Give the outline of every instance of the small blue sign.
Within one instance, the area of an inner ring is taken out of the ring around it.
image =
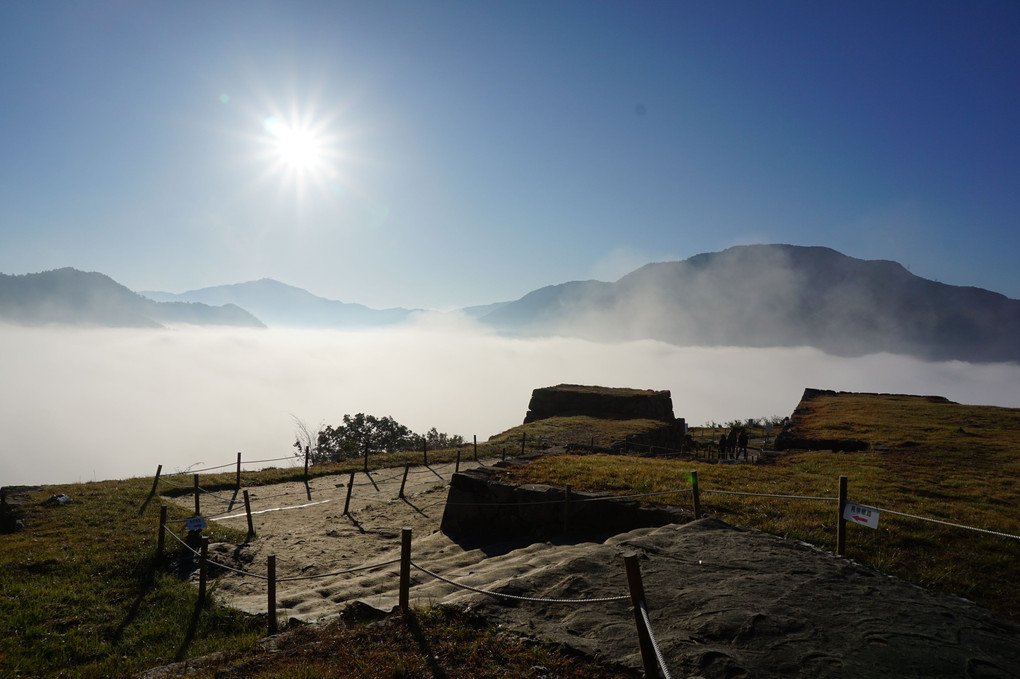
[[[195,531],[204,529],[207,525],[204,517],[193,517],[186,519],[185,523],[189,531]]]

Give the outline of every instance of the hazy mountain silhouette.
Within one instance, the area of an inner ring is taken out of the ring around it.
[[[836,356],[888,352],[935,360],[1020,361],[1020,302],[980,288],[947,285],[915,276],[895,261],[854,259],[829,248],[785,245],[736,246],[721,252],[701,254],[682,261],[647,264],[615,282],[575,281],[538,289],[517,300],[467,308],[460,311],[505,334],[533,336],[562,335],[605,341],[652,339],[679,345],[765,347],[813,346]],[[144,298],[103,275],[66,269],[14,277],[0,274],[0,321],[27,323],[61,323],[145,327],[174,323],[262,326],[260,319],[270,325],[309,328],[368,328],[406,322],[414,310],[395,308],[382,310],[326,299],[271,279],[201,289],[179,294],[145,291]]]
[[[31,325],[46,324],[64,324],[121,327],[160,327],[165,323],[265,327],[258,319],[236,305],[210,306],[205,304],[163,303],[144,298],[101,273],[83,272],[70,267],[51,271],[22,275],[0,275],[0,321]]]
[[[895,261],[853,259],[829,248],[782,245],[737,246],[718,253],[701,254],[683,261],[649,264],[612,283],[588,281],[545,287],[481,316],[481,321],[503,332],[530,335],[560,334],[602,340],[655,339],[681,345],[771,347],[814,346],[837,356],[889,352],[936,360],[954,359],[983,362],[1020,360],[1020,302],[980,288],[952,286],[916,277]]]
[[[402,308],[378,310],[360,304],[340,302],[319,297],[305,290],[270,279],[266,278],[255,281],[205,288],[177,294],[147,291],[140,293],[153,300],[199,302],[207,304],[235,304],[251,312],[270,326],[313,328],[339,328],[370,327],[395,324],[405,320],[413,311]]]

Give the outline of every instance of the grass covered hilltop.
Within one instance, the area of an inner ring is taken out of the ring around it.
[[[574,677],[630,675],[518,639],[458,610],[440,607],[417,611],[411,625],[393,617],[373,624],[357,622],[301,627],[271,648],[263,642],[267,621],[210,602],[199,607],[195,586],[174,574],[175,555],[154,559],[160,499],[148,500],[151,478],[8,490],[7,528],[22,520],[25,527],[0,537],[0,677],[126,677],[156,666],[209,654],[193,676],[213,678],[218,670],[245,665],[229,676],[437,676]],[[658,424],[569,418],[543,420],[512,429],[478,446],[481,457],[515,453],[525,432],[529,452],[544,453],[528,464],[507,469],[504,476],[518,483],[535,482],[627,494],[689,487],[687,471],[698,470],[703,511],[738,524],[835,550],[835,503],[708,493],[711,489],[823,497],[836,496],[839,475],[849,476],[849,498],[872,506],[1016,535],[1020,530],[1020,506],[1016,484],[1020,467],[1020,410],[960,405],[923,397],[828,393],[803,401],[794,419],[799,438],[866,440],[870,449],[856,453],[816,451],[782,453],[767,465],[717,464],[694,460],[564,452],[551,444],[595,442],[597,446]],[[1019,541],[883,513],[877,530],[848,526],[847,556],[930,589],[964,596],[1007,618],[1020,622]],[[243,484],[250,487],[303,478],[300,469],[244,473]],[[362,467],[361,461],[311,467],[312,476],[346,473]],[[206,490],[233,488],[234,474],[202,476]],[[212,523],[212,541],[242,543],[246,536]],[[399,466],[421,455],[374,457],[372,466]],[[429,461],[452,460],[457,451],[429,451]],[[690,503],[690,494],[659,496],[656,501]],[[718,431],[693,430],[695,439],[718,439]],[[66,493],[73,501],[61,504],[45,500]],[[171,519],[185,518],[186,511],[171,505]]]

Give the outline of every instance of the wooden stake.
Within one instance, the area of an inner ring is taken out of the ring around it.
[[[252,515],[250,505],[249,491],[245,488],[243,495],[248,526],[248,537],[255,537],[255,531],[253,525]]]
[[[700,493],[698,482],[698,471],[691,471],[691,477],[694,515],[695,519],[701,518]]]
[[[201,537],[200,558],[199,581],[199,601],[200,605],[205,603],[207,584],[207,569],[209,537],[204,535]]]
[[[276,557],[274,553],[267,556],[267,585],[268,607],[268,632],[271,636],[278,632],[276,613]]]
[[[199,474],[194,474],[194,495],[195,515],[200,515],[200,499],[199,478]]]
[[[167,518],[167,507],[165,504],[160,507],[159,531],[157,541],[157,549],[156,553],[157,561],[162,560],[164,554],[165,540],[165,530]]]
[[[308,479],[308,472],[310,452],[310,447],[306,445],[305,448],[304,474],[305,481],[309,480]]]
[[[349,507],[355,476],[355,472],[351,471],[347,489],[346,497],[343,514],[345,515],[349,515]]]
[[[400,488],[398,497],[402,499],[404,498],[404,491],[407,478],[410,466],[410,464],[405,464],[405,468]]]
[[[236,487],[238,491],[241,490],[241,459],[242,455],[241,452],[237,452],[236,478]]]
[[[847,493],[848,477],[840,475],[839,480],[838,513],[837,528],[837,554],[845,557],[846,526],[846,522],[843,517],[845,508],[847,501]]]
[[[461,458],[461,452],[459,448],[458,447],[456,458],[455,469],[455,473],[459,473],[459,470]]]
[[[642,660],[646,679],[659,678],[658,664],[653,645],[641,611],[641,606],[645,599],[642,580],[637,555],[633,553],[627,553],[624,558],[627,580],[630,591]]]
[[[153,484],[152,489],[150,492],[150,497],[154,495],[157,492],[157,488],[162,468],[162,464],[158,465]]]
[[[403,527],[401,535],[401,549],[400,564],[399,587],[399,608],[402,614],[406,616],[410,612],[409,605],[410,565],[411,541],[412,529],[408,527]]]
[[[477,462],[478,460],[478,454],[477,435],[473,435],[473,441],[474,461]]]

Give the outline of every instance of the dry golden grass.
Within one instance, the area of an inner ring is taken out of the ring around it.
[[[782,454],[774,465],[719,465],[702,462],[600,455],[553,455],[507,473],[516,482],[571,484],[574,489],[610,490],[622,493],[663,491],[687,486],[686,473],[698,469],[703,510],[730,521],[834,550],[837,514],[836,501],[814,501],[710,494],[711,489],[835,498],[841,474],[849,478],[849,500],[887,509],[1012,534],[1020,534],[1020,493],[1015,485],[1020,466],[1020,410],[934,402],[922,397],[840,394],[814,399],[799,417],[800,434],[820,438],[860,438],[872,444],[874,450],[864,453],[801,452]],[[1020,541],[993,536],[883,513],[877,530],[848,526],[848,556],[934,590],[965,596],[1011,619],[1020,620],[1020,593],[1014,585],[1020,578]]]

